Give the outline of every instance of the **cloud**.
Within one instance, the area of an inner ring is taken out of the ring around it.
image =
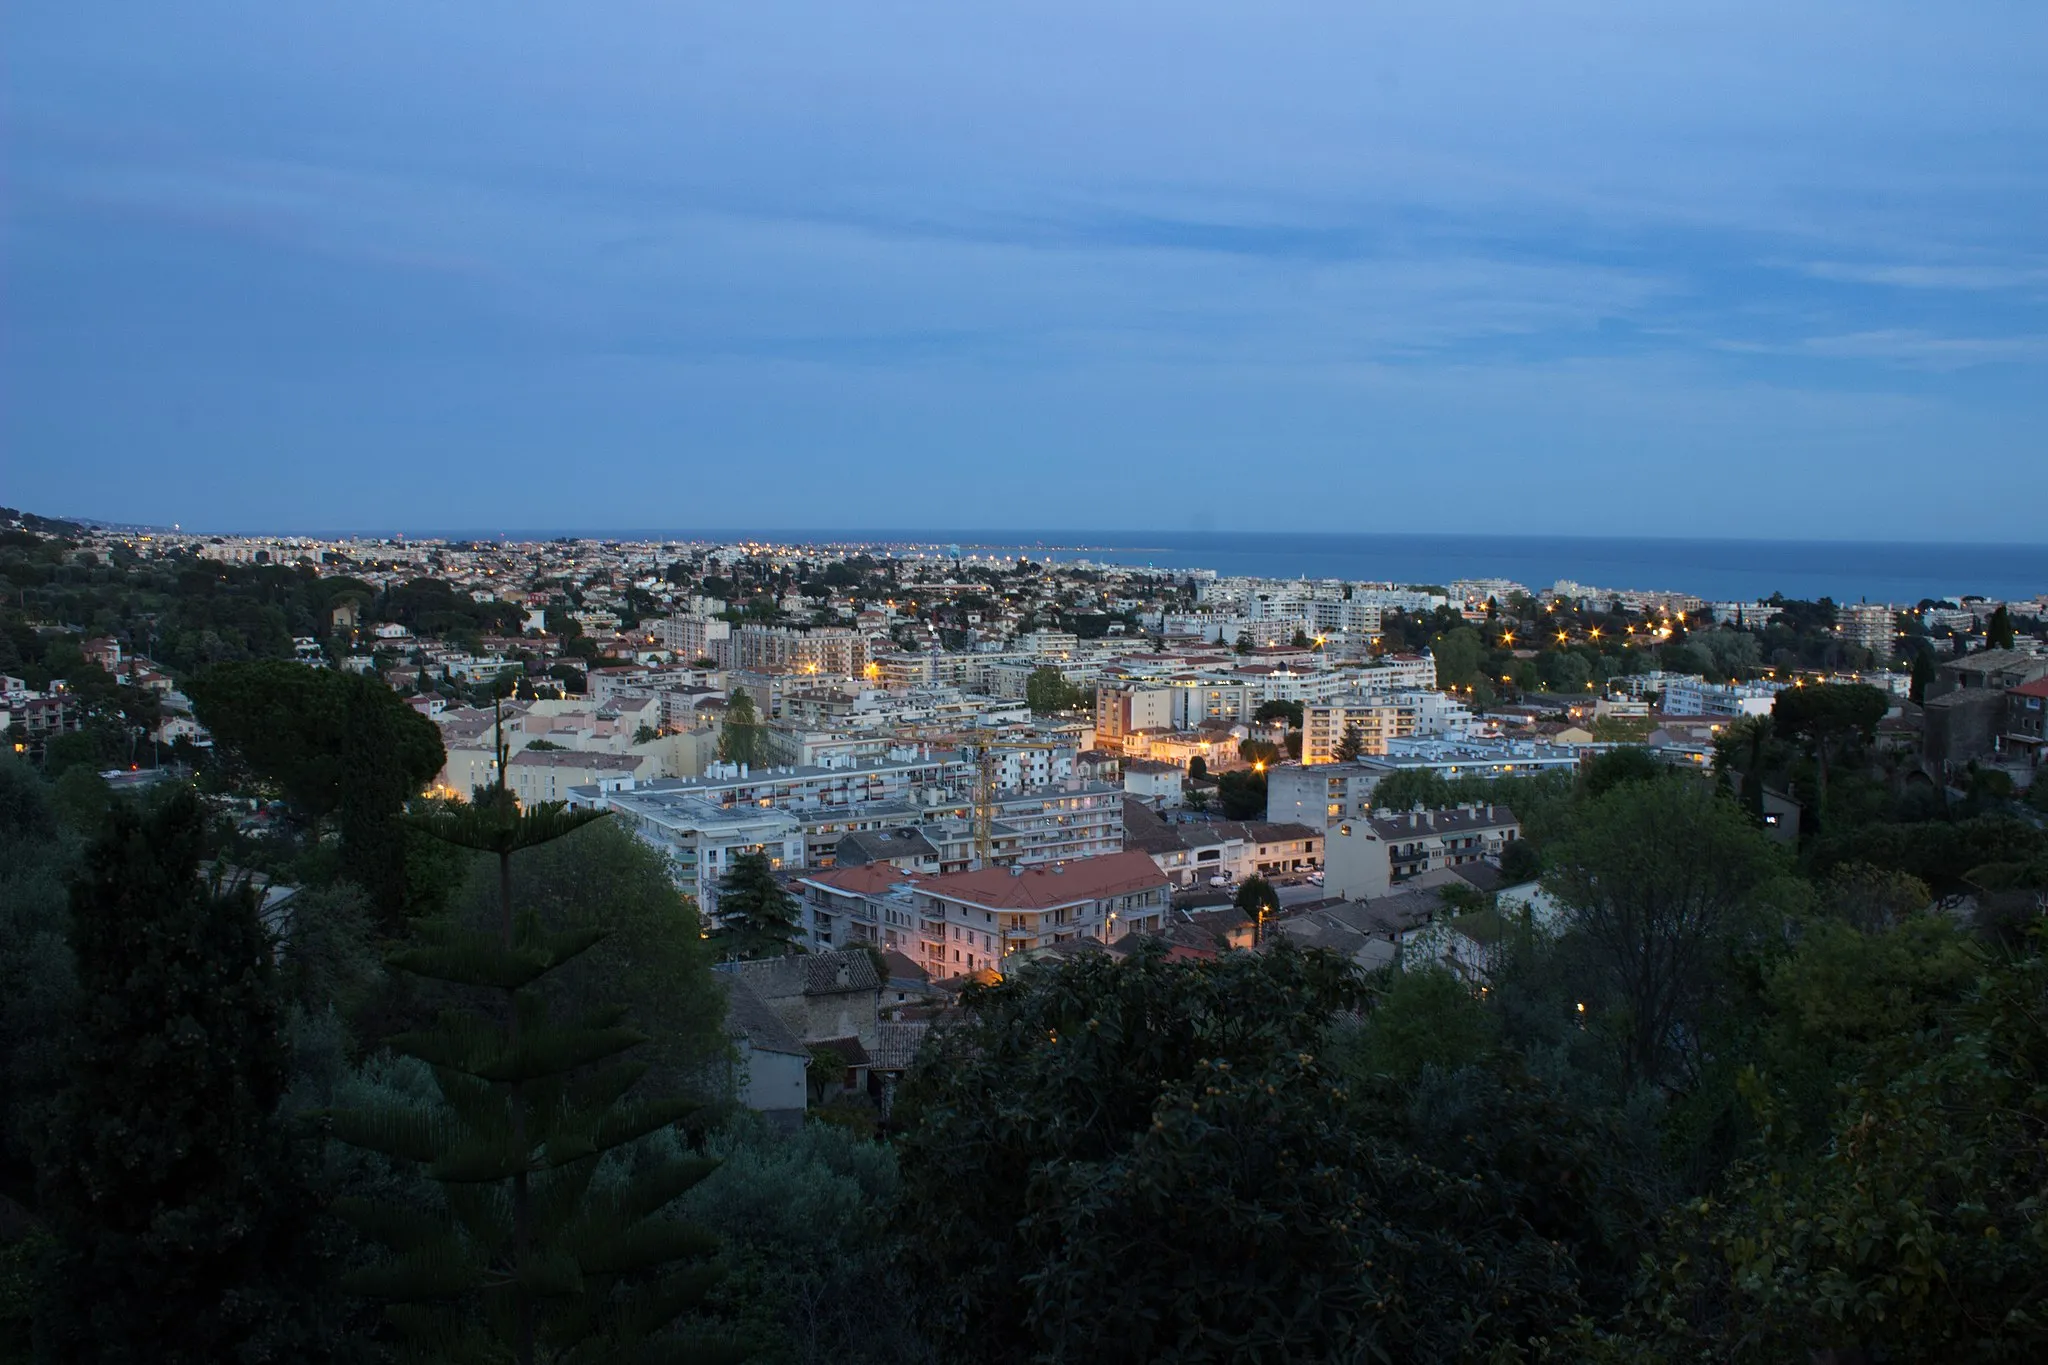
[[[1820,261],[1804,264],[1803,271],[1816,278],[1842,282],[1879,285],[1911,289],[1979,291],[2018,289],[2048,284],[2048,266],[2030,266],[1894,264],[1866,264]]]
[[[1938,335],[1910,329],[1889,329],[1802,338],[1786,343],[1731,340],[1716,342],[1716,349],[1737,353],[1875,362],[1904,368],[1938,372],[1950,372],[1988,364],[2029,364],[2048,361],[2048,335],[1980,337]]]

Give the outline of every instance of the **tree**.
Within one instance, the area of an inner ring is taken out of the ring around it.
[[[766,854],[744,853],[735,856],[725,877],[720,882],[715,907],[718,923],[713,940],[724,958],[746,960],[798,953],[801,929],[797,921],[798,903],[776,880]]]
[[[636,729],[632,741],[633,745],[643,745],[650,744],[661,738],[661,731],[642,722]]]
[[[707,1069],[725,1060],[724,996],[711,971],[715,955],[694,905],[676,889],[664,856],[615,821],[600,819],[563,838],[518,853],[514,885],[515,911],[536,915],[544,931],[561,932],[580,925],[602,930],[605,938],[540,984],[553,1012],[572,1017],[609,1002],[624,1006],[635,1026],[652,1037],[636,1055],[649,1066],[643,1083],[657,1093],[700,1093],[708,1088]],[[497,914],[495,868],[479,864],[454,899],[456,913],[472,928],[487,927]]]
[[[718,752],[722,761],[757,765],[761,762],[765,749],[765,725],[761,722],[750,694],[743,688],[734,687],[731,692],[721,727]]]
[[[1645,749],[1631,745],[1605,751],[1596,755],[1583,771],[1582,781],[1585,794],[1589,797],[1597,797],[1614,788],[1628,783],[1655,781],[1676,775],[1671,765],[1660,762]]]
[[[68,901],[66,886],[76,861],[78,840],[65,826],[48,787],[27,763],[10,755],[0,759],[0,1097],[0,1194],[31,1206],[35,1179],[33,1152],[48,1129],[50,1103],[65,1083],[64,1035],[75,1008],[74,966],[67,941]]]
[[[1235,820],[1264,819],[1267,803],[1267,778],[1263,772],[1244,769],[1222,774],[1218,779],[1217,797],[1224,817]]]
[[[1208,766],[1205,758],[1200,755],[1195,755],[1190,758],[1187,771],[1190,782],[1205,780],[1208,776]]]
[[[1266,919],[1278,911],[1279,903],[1275,889],[1265,878],[1254,875],[1240,885],[1234,898],[1233,905],[1260,926],[1258,937],[1263,938],[1263,925]]]
[[[1764,884],[1781,870],[1776,846],[1750,825],[1736,805],[1702,784],[1674,780],[1622,785],[1587,803],[1562,839],[1546,851],[1546,886],[1565,904],[1567,929],[1584,944],[1615,1020],[1622,1090],[1676,1080],[1697,1064],[1701,1019],[1725,954],[1746,930]]]
[[[404,841],[396,821],[404,808],[444,766],[445,754],[438,728],[377,679],[275,660],[217,665],[190,683],[196,713],[230,763],[276,785],[306,818],[316,823],[333,815],[342,835],[342,860],[348,876],[368,890],[387,927],[394,930],[405,912]]]
[[[1357,722],[1351,722],[1346,724],[1333,753],[1335,760],[1341,762],[1350,762],[1360,757],[1365,752],[1365,740],[1362,726]]]
[[[294,1303],[310,1279],[307,1257],[309,1205],[293,1146],[277,1116],[289,1063],[266,940],[251,889],[208,884],[199,873],[207,815],[189,789],[179,789],[149,815],[124,802],[114,809],[72,892],[70,938],[78,981],[79,1012],[67,1045],[69,1084],[57,1100],[42,1168],[43,1205],[58,1245],[42,1335],[51,1359],[203,1362],[289,1357],[313,1344],[292,1337],[309,1325]]]
[[[1057,667],[1045,666],[1033,670],[1026,680],[1026,701],[1033,713],[1039,715],[1049,715],[1062,711],[1074,709],[1081,704],[1082,691],[1071,684]]]
[[[676,1318],[702,1301],[717,1272],[698,1263],[713,1240],[663,1212],[716,1166],[645,1147],[619,1178],[596,1182],[604,1156],[669,1128],[699,1107],[692,1099],[640,1099],[634,1091],[646,1065],[625,1058],[648,1037],[626,1026],[623,1008],[591,1007],[562,1023],[550,1007],[549,978],[602,941],[605,932],[587,923],[550,931],[535,912],[514,909],[513,856],[559,840],[606,814],[545,802],[521,811],[505,788],[502,762],[497,784],[473,804],[415,818],[419,828],[448,844],[495,856],[499,891],[497,924],[481,931],[452,920],[421,923],[416,945],[393,955],[392,965],[476,1001],[389,1041],[393,1050],[432,1066],[442,1108],[430,1115],[392,1106],[338,1111],[331,1120],[341,1141],[419,1166],[443,1191],[444,1206],[431,1212],[392,1202],[345,1198],[336,1211],[393,1252],[392,1259],[354,1271],[345,1281],[354,1292],[385,1303],[387,1318],[429,1358],[536,1360],[699,1359],[696,1346],[669,1331]]]
[[[1335,954],[1298,952],[1281,943],[1264,953],[1178,963],[1151,944],[1124,962],[1101,955],[1031,966],[996,985],[969,987],[960,1024],[936,1031],[898,1099],[908,1271],[946,1286],[927,1315],[943,1349],[1003,1365],[1039,1360],[1231,1362],[1504,1360],[1532,1358],[1535,1339],[1585,1311],[1610,1311],[1635,1262],[1630,1228],[1641,1219],[1609,1136],[1522,1078],[1465,1071],[1425,1092],[1345,1068],[1330,1033],[1336,1017],[1367,1005],[1366,986]]]
[[[1502,850],[1500,860],[1500,869],[1504,881],[1509,884],[1517,884],[1536,880],[1542,876],[1543,864],[1541,857],[1528,840],[1518,839],[1506,844]]]
[[[1254,722],[1261,724],[1269,724],[1277,720],[1284,720],[1290,729],[1302,728],[1304,711],[1303,702],[1297,701],[1276,699],[1263,702],[1254,714]]]
[[[1254,645],[1251,635],[1248,631],[1241,631],[1235,640],[1234,652],[1240,655],[1246,655],[1252,652]]]
[[[1268,741],[1247,738],[1239,743],[1239,756],[1242,761],[1255,767],[1270,767],[1280,761],[1282,752],[1279,747]]]
[[[1858,736],[1866,743],[1874,739],[1876,726],[1890,707],[1884,692],[1864,684],[1830,684],[1810,687],[1798,686],[1781,691],[1775,699],[1772,714],[1775,729],[1785,737],[1805,741],[1815,760],[1817,785],[1815,807],[1825,806],[1830,752],[1844,740]]]
[[[1987,623],[1986,630],[1987,648],[2008,650],[2014,647],[2016,636],[2013,620],[2007,606],[2001,603],[1993,612]]]
[[[1914,650],[1910,668],[1909,698],[1916,706],[1925,704],[1927,686],[1936,678],[1937,667],[1932,649],[1923,642]]]
[[[1762,1359],[1820,1358],[1852,1351],[1864,1359],[1988,1362],[2040,1359],[2048,1349],[2048,1292],[2039,1273],[2048,1233],[2038,1199],[2048,1171],[2039,1133],[2048,1116],[2048,1036],[2039,1023],[2048,1004],[2048,965],[2038,954],[1990,964],[1949,953],[1931,996],[1901,1019],[1896,991],[1870,998],[1875,1027],[1846,1081],[1826,1087],[1834,1106],[1813,1143],[1773,1143],[1739,1167],[1715,1199],[1687,1205],[1673,1220],[1676,1241],[1708,1254],[1660,1257],[1674,1286],[1710,1310],[1726,1347],[1741,1343]],[[1869,964],[1831,977],[1824,986],[1823,1018],[1839,1012],[1843,992],[1858,990]],[[1765,1091],[1755,1098],[1770,1132],[1796,1130],[1779,1095]],[[1925,980],[1928,944],[1923,940],[1901,953],[1898,967]]]
[[[1371,798],[1374,809],[1390,811],[1403,811],[1417,809],[1437,809],[1451,804],[1447,783],[1441,775],[1431,770],[1418,768],[1394,772],[1380,780],[1372,790]]]

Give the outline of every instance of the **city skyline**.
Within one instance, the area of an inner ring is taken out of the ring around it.
[[[1063,9],[686,14],[651,5],[551,17],[366,5],[344,14],[44,11],[9,20],[6,500],[41,512],[254,529],[758,524],[852,531],[947,525],[993,530],[1388,529],[2038,543],[2048,472],[2038,433],[2048,415],[2048,189],[2038,163],[2048,16],[2014,8],[1957,19],[1894,5],[1780,13],[1750,5],[1617,18],[1600,8],[1275,11]]]

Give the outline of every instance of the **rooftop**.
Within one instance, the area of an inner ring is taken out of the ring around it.
[[[989,909],[1040,910],[1166,886],[1168,880],[1151,858],[1142,853],[1129,851],[1029,868],[991,868],[947,874],[922,880],[918,887],[924,893]]]

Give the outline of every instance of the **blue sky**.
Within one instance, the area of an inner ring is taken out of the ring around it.
[[[5,120],[0,501],[56,512],[226,528],[734,526],[1393,530],[2043,540],[2048,509],[2048,5],[2016,3],[1401,4],[773,3],[118,5],[11,5],[1,25]]]

